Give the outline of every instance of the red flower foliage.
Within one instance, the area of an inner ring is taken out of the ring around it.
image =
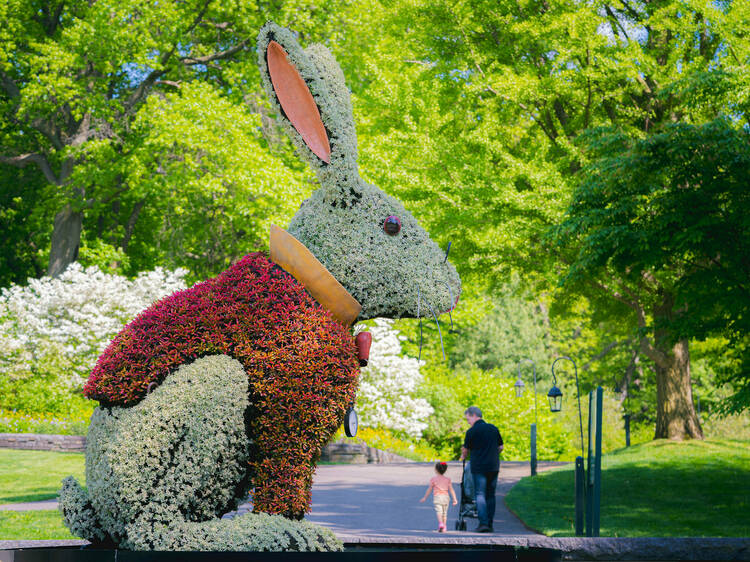
[[[100,357],[84,388],[84,395],[108,405],[130,406],[142,400],[150,383],[159,383],[181,365],[210,354],[226,354],[238,360],[244,367],[249,379],[251,405],[247,418],[247,429],[255,444],[250,469],[255,487],[254,510],[298,518],[309,510],[312,475],[322,448],[341,423],[347,407],[354,399],[359,369],[356,346],[350,332],[313,299],[300,283],[260,253],[252,253],[218,276],[161,300],[139,315],[119,333]]]

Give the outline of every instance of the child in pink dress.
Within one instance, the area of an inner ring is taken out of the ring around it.
[[[457,499],[450,479],[444,475],[447,470],[447,464],[444,462],[438,462],[435,466],[435,470],[436,474],[430,479],[428,488],[424,496],[419,502],[425,502],[431,491],[433,492],[433,502],[438,520],[438,532],[446,532],[447,514],[449,503],[449,495],[452,499],[452,504],[457,506]]]

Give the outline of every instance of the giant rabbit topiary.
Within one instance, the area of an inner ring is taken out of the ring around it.
[[[355,131],[348,89],[338,64],[325,47],[314,44],[303,50],[290,31],[268,22],[259,32],[258,49],[262,81],[282,124],[303,158],[314,168],[321,185],[301,207],[286,231],[271,227],[271,254],[251,253],[222,274],[154,304],[125,327],[102,354],[85,387],[85,395],[100,402],[92,418],[86,453],[86,491],[71,478],[66,479],[59,500],[66,524],[77,536],[134,549],[317,549],[330,550],[340,546],[331,532],[299,520],[309,508],[313,471],[321,450],[341,423],[348,406],[354,402],[359,364],[351,326],[354,320],[378,317],[407,317],[448,311],[457,303],[461,281],[446,256],[399,202],[361,179],[357,171]],[[232,519],[219,519],[243,500],[252,487],[254,512]]]

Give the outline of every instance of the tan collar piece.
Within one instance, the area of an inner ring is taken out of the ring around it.
[[[270,225],[270,259],[289,273],[302,284],[318,303],[331,312],[335,319],[348,328],[356,319],[361,311],[362,307],[358,302],[335,278],[325,267],[303,244],[290,234],[276,225]]]

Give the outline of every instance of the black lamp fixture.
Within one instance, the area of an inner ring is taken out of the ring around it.
[[[514,385],[516,398],[517,397],[521,397],[523,394],[524,389],[525,385],[521,379],[519,374],[518,378]]]
[[[561,412],[563,394],[559,388],[554,384],[547,394],[549,400],[550,408],[551,412]]]

